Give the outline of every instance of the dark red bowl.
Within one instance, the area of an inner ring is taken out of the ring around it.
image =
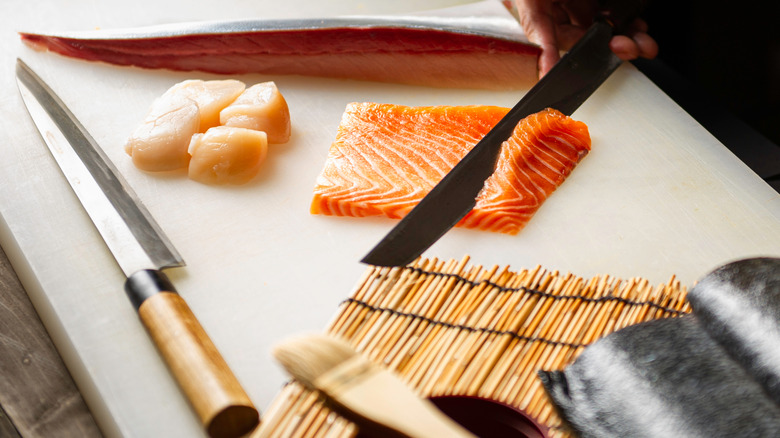
[[[547,438],[547,429],[540,425],[523,411],[509,405],[489,399],[472,396],[439,396],[428,398],[441,411],[479,438]],[[372,438],[370,434],[364,433],[359,433],[356,438]]]
[[[438,408],[469,431],[481,438],[546,438],[546,429],[521,410],[503,403],[484,398],[468,396],[439,396],[429,398]]]

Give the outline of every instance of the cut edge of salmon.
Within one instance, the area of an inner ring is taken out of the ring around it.
[[[591,138],[586,124],[571,118],[556,110],[549,108],[540,112],[530,115],[519,122],[512,135],[502,146],[495,172],[485,181],[485,185],[477,197],[475,207],[456,226],[499,232],[516,235],[523,229],[548,197],[564,182],[578,164],[591,150]]]

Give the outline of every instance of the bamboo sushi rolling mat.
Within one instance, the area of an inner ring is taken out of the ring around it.
[[[654,287],[642,278],[623,280],[606,275],[585,279],[540,268],[511,272],[509,268],[470,266],[468,256],[461,260],[420,259],[409,266],[393,268],[369,267],[350,297],[343,302],[326,332],[344,339],[370,359],[394,371],[421,396],[466,395],[490,398],[521,409],[546,428],[550,437],[569,437],[535,372],[561,369],[574,360],[585,347],[601,337],[626,326],[653,319],[680,316],[691,311],[686,299],[687,289],[673,277],[665,284]],[[357,435],[357,428],[324,406],[318,393],[309,391],[293,380],[283,388],[263,415],[262,423],[251,437],[351,437]]]

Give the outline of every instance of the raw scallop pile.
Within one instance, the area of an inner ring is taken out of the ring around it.
[[[243,82],[236,80],[188,80],[172,86],[159,98],[155,100],[146,116],[127,141],[125,149],[136,167],[149,172],[168,171],[187,168],[189,178],[207,184],[244,184],[256,176],[266,156],[268,143],[286,143],[290,136],[290,116],[287,104],[274,82],[260,83],[247,88]]]
[[[345,216],[384,216],[397,219],[406,215],[467,153],[508,112],[507,108],[488,106],[447,106],[413,107],[387,104],[353,103],[347,107],[323,169],[317,180],[310,212],[314,214]],[[459,222],[460,226],[517,235],[548,196],[560,185],[589,150],[591,142],[587,126],[551,109],[524,118],[502,147],[495,173],[486,181],[473,210]]]

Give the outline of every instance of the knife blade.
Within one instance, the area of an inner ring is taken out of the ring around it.
[[[623,62],[609,49],[609,41],[618,29],[640,12],[641,0],[618,3],[619,8],[606,10],[594,21],[585,34],[556,64],[469,152],[360,262],[378,266],[401,266],[412,262],[472,210],[485,181],[494,171],[502,144],[510,137],[517,124],[525,117],[548,108],[553,108],[570,116]]]
[[[146,209],[92,137],[62,101],[40,77],[22,59],[17,59],[16,72],[18,88],[29,113],[52,155],[127,278],[124,288],[140,319],[209,435],[213,437],[236,437],[247,433],[259,423],[259,413],[217,349],[186,303],[161,269],[185,265],[184,261]]]

